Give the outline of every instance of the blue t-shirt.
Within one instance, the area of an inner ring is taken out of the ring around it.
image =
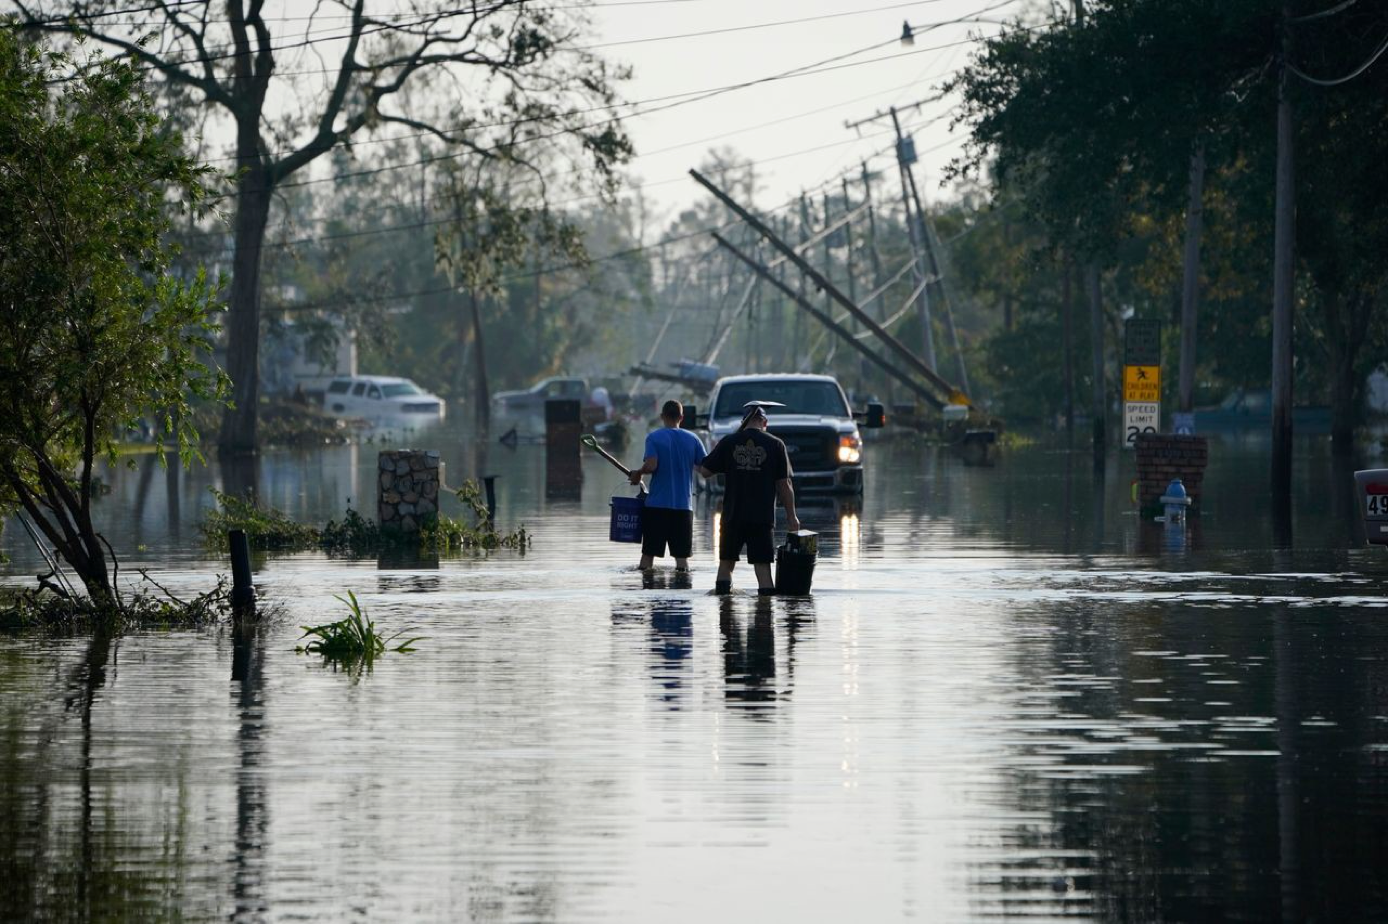
[[[656,457],[657,469],[651,477],[650,491],[646,501],[646,506],[682,510],[692,510],[691,487],[694,467],[704,459],[702,442],[688,430],[667,427],[654,431],[646,438],[643,458]]]

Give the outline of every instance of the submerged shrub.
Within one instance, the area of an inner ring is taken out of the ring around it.
[[[229,586],[225,577],[219,576],[216,588],[186,601],[176,598],[146,576],[146,580],[157,589],[158,593],[141,589],[132,595],[118,595],[106,601],[84,595],[66,595],[46,590],[31,590],[20,593],[0,606],[0,627],[19,629],[42,629],[58,631],[98,630],[113,633],[142,628],[203,628],[220,622],[231,613]]]
[[[200,526],[205,541],[209,547],[224,551],[228,549],[227,532],[234,529],[244,530],[251,548],[267,550],[289,550],[315,548],[320,544],[320,531],[314,527],[299,523],[275,508],[262,507],[249,498],[241,498],[210,488],[219,506],[208,512]]]
[[[298,522],[282,511],[212,489],[219,507],[207,513],[200,527],[207,547],[221,551],[228,550],[227,531],[234,529],[243,529],[252,548],[277,551],[295,551],[321,548],[332,553],[351,555],[369,555],[385,550],[416,548],[421,552],[444,553],[456,551],[506,549],[523,551],[529,548],[532,539],[523,527],[504,533],[498,532],[482,498],[482,489],[475,480],[469,479],[454,494],[471,515],[473,523],[439,514],[429,517],[417,535],[385,530],[350,507],[341,521],[330,521],[322,529]]]
[[[482,489],[475,480],[467,479],[455,494],[460,503],[471,512],[475,521],[474,525],[439,514],[420,531],[422,547],[441,552],[468,549],[481,549],[486,550],[502,548],[524,551],[530,546],[530,538],[523,526],[504,534],[497,531],[482,497]]]

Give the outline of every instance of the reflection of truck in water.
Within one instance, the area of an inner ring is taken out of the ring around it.
[[[862,439],[855,416],[839,383],[832,376],[801,374],[765,374],[728,377],[718,380],[710,397],[709,434],[713,443],[737,430],[749,401],[776,401],[786,406],[768,408],[769,432],[787,443],[796,490],[859,493],[863,490]],[[869,405],[864,426],[879,427],[883,422],[880,405]]]

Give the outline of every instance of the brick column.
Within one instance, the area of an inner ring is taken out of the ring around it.
[[[1139,486],[1138,502],[1140,511],[1147,513],[1155,510],[1161,505],[1157,502],[1173,479],[1180,478],[1192,503],[1192,511],[1199,510],[1203,478],[1208,459],[1208,444],[1204,437],[1181,435],[1155,434],[1139,434],[1136,439],[1136,457]]]
[[[378,462],[378,521],[383,531],[413,533],[437,518],[439,492],[442,480],[443,467],[438,451],[414,450],[392,450],[380,452]]]

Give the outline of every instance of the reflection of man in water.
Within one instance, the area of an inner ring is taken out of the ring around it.
[[[714,590],[720,594],[731,590],[731,574],[744,545],[756,575],[760,594],[767,596],[775,592],[770,564],[774,559],[775,504],[778,497],[786,511],[787,529],[793,531],[800,529],[791,479],[792,473],[786,446],[781,440],[765,432],[768,424],[764,401],[746,404],[748,409],[739,430],[723,438],[697,467],[705,478],[722,473],[725,481],[719,552],[720,564]]]
[[[727,699],[755,705],[772,701],[777,698],[774,629],[772,615],[772,600],[763,597],[757,598],[751,621],[747,629],[745,646],[734,610],[734,598],[729,596],[720,601],[720,630],[723,640],[724,669]]]

